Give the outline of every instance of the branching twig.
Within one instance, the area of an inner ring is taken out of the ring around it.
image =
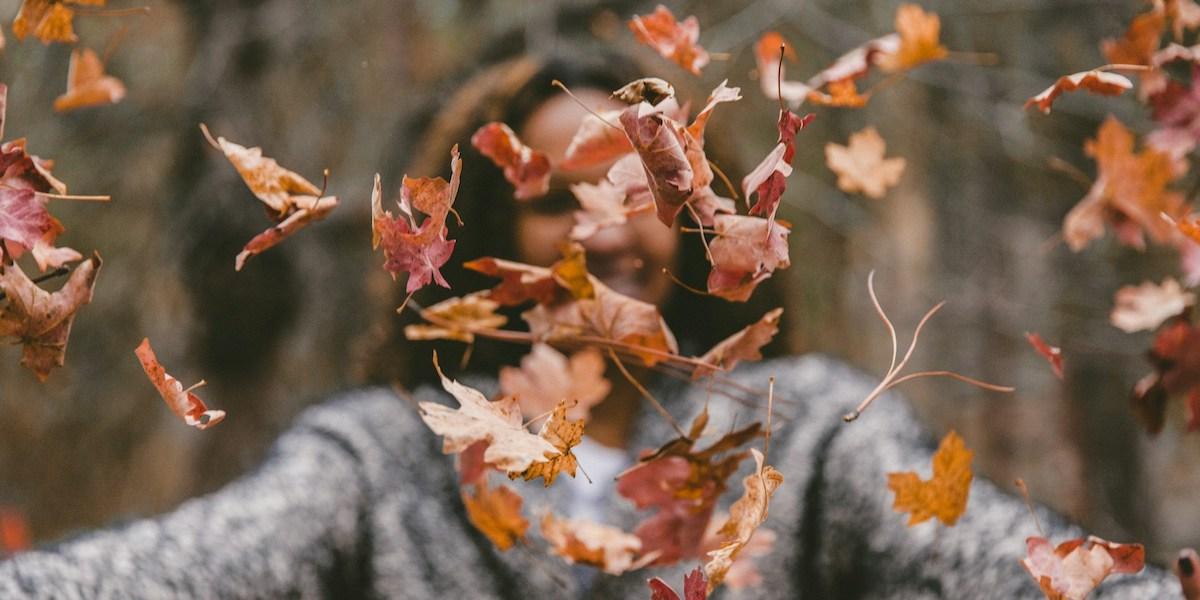
[[[926,312],[915,328],[911,342],[903,358],[898,363],[896,359],[898,346],[895,328],[879,303],[873,284],[874,270],[868,275],[868,291],[877,313],[888,329],[892,345],[892,358],[891,365],[882,380],[853,411],[843,416],[844,421],[849,422],[858,418],[874,400],[888,390],[906,381],[923,377],[948,377],[988,390],[1004,392],[1012,392],[1014,388],[984,382],[949,371],[924,371],[899,377],[900,373],[908,363],[916,347],[921,332],[927,321],[946,303],[940,302]]]

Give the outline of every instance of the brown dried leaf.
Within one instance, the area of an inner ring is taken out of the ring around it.
[[[730,515],[728,520],[718,533],[726,538],[724,543],[717,549],[708,553],[709,560],[704,567],[709,593],[722,583],[738,555],[749,543],[757,528],[767,519],[770,498],[784,480],[783,475],[769,465],[764,465],[764,456],[756,449],[750,449],[756,464],[755,472],[743,478],[744,493],[730,508]]]
[[[147,376],[169,408],[188,425],[203,430],[220,423],[225,417],[225,412],[220,410],[210,410],[202,400],[190,391],[206,383],[202,381],[186,389],[182,385],[177,379],[168,374],[158,360],[148,339],[145,337],[135,352]]]
[[[727,371],[732,370],[740,360],[762,360],[761,348],[770,342],[779,331],[779,322],[784,309],[776,308],[767,313],[756,322],[746,327],[717,344],[699,359],[704,362]],[[693,372],[693,379],[715,373],[714,369],[698,366]]]
[[[44,382],[54,368],[63,366],[71,327],[77,311],[92,300],[94,284],[102,263],[98,254],[94,254],[91,258],[78,266],[61,290],[51,293],[41,289],[28,278],[16,264],[0,267],[0,291],[5,292],[8,302],[0,311],[0,337],[14,337],[24,346],[21,364],[33,371],[39,380]]]
[[[421,315],[428,320],[436,319],[439,324],[417,324],[405,326],[404,332],[407,340],[431,340],[444,339],[470,343],[475,340],[473,331],[481,329],[496,329],[502,327],[507,321],[507,317],[494,313],[500,307],[498,303],[488,297],[487,292],[475,292],[462,297],[450,298],[424,309]]]

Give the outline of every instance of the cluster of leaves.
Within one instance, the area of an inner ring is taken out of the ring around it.
[[[1156,331],[1148,356],[1154,370],[1136,383],[1132,395],[1133,411],[1151,434],[1163,428],[1170,397],[1185,397],[1188,431],[1200,429],[1200,361],[1193,357],[1200,348],[1200,331],[1192,324],[1191,309],[1196,296],[1185,289],[1200,283],[1200,224],[1181,185],[1193,178],[1194,153],[1200,138],[1200,56],[1195,45],[1200,27],[1200,7],[1191,0],[1172,0],[1153,3],[1150,10],[1135,17],[1121,38],[1105,40],[1100,47],[1108,65],[1062,77],[1026,103],[1047,113],[1062,94],[1081,90],[1111,97],[1136,88],[1132,80],[1112,71],[1123,71],[1137,75],[1136,99],[1147,108],[1154,128],[1143,137],[1140,151],[1135,134],[1112,115],[1103,121],[1094,138],[1086,141],[1083,151],[1096,161],[1096,175],[1087,193],[1063,219],[1062,238],[1071,250],[1079,253],[1110,230],[1118,243],[1141,251],[1149,242],[1178,250],[1180,279],[1168,277],[1159,284],[1148,282],[1123,287],[1116,293],[1110,322],[1124,332]],[[1061,379],[1063,357],[1061,351],[1032,336],[1030,341],[1052,364]]]
[[[783,309],[776,308],[700,356],[684,356],[657,306],[617,292],[589,273],[582,241],[643,213],[654,213],[668,236],[677,228],[698,234],[712,267],[702,292],[734,303],[749,300],[758,285],[789,265],[789,225],[776,216],[792,170],[798,134],[816,115],[792,112],[806,102],[824,108],[861,108],[886,85],[915,67],[951,56],[940,42],[940,20],[915,5],[900,6],[894,32],[858,46],[802,82],[785,79],[784,61],[795,58],[779,33],[766,33],[757,44],[758,73],[764,95],[780,101],[776,144],[740,182],[746,213],[739,214],[737,189],[705,156],[705,129],[717,106],[741,100],[741,89],[720,83],[693,118],[666,80],[641,78],[612,93],[626,108],[592,113],[581,122],[560,164],[522,142],[507,123],[487,123],[469,141],[503,173],[517,201],[533,201],[547,193],[552,169],[577,170],[610,165],[602,181],[571,186],[581,206],[561,259],[546,268],[495,257],[473,257],[465,266],[500,280],[495,286],[418,309],[425,322],[405,328],[408,339],[472,342],[479,336],[532,344],[520,366],[500,372],[501,396],[493,399],[446,376],[433,358],[443,385],[459,406],[421,402],[419,415],[457,460],[462,499],[469,519],[502,552],[526,540],[530,523],[522,511],[523,498],[508,484],[491,482],[493,472],[549,486],[583,470],[572,450],[581,443],[591,409],[613,389],[604,376],[606,359],[673,425],[678,437],[643,453],[638,463],[616,477],[616,492],[647,514],[631,533],[607,524],[544,513],[538,528],[549,552],[610,574],[693,560],[701,562],[683,581],[686,599],[706,598],[718,585],[753,586],[761,580],[749,559],[770,551],[775,535],[765,527],[770,500],[784,480],[764,451],[744,446],[770,436],[771,392],[767,393],[767,425],[755,422],[710,440],[707,409],[684,430],[626,368],[627,362],[680,378],[718,383],[741,361],[755,360],[778,331]],[[1112,95],[1134,87],[1117,69],[1141,73],[1141,94],[1161,126],[1138,154],[1131,133],[1111,118],[1086,150],[1100,164],[1096,183],[1064,225],[1064,237],[1076,251],[1110,227],[1125,244],[1143,247],[1145,237],[1190,251],[1200,238],[1200,226],[1170,184],[1185,174],[1200,118],[1194,90],[1161,69],[1168,63],[1200,61],[1190,48],[1157,44],[1168,21],[1178,37],[1200,23],[1200,9],[1182,11],[1180,0],[1139,18],[1125,39],[1104,46],[1113,65],[1064,77],[1029,102],[1047,113],[1061,94],[1079,90]],[[68,198],[65,185],[51,175],[52,163],[27,153],[24,139],[0,143],[0,337],[23,344],[23,363],[43,380],[63,362],[73,316],[90,298],[102,260],[54,244],[65,228],[47,210],[49,200]],[[450,151],[450,178],[403,177],[395,214],[384,208],[381,177],[376,176],[372,193],[372,245],[384,253],[383,268],[395,278],[405,274],[408,298],[429,284],[451,287],[440,271],[455,251],[449,226],[463,165],[456,145]],[[1200,366],[1192,356],[1200,335],[1188,317],[1195,297],[1172,281],[1121,290],[1112,323],[1129,331],[1160,328],[1153,352],[1156,370],[1138,386],[1140,414],[1160,428],[1166,395],[1189,394],[1190,427],[1200,427]],[[274,222],[234,257],[234,269],[334,211],[339,199],[254,148],[212,136],[202,124],[203,137],[227,158]],[[1023,563],[1048,597],[1081,598],[1111,573],[1141,570],[1142,547],[1088,539],[1060,543],[1033,536]],[[929,481],[912,472],[886,474],[897,512],[908,513],[910,527],[933,518],[952,527],[967,509],[972,454],[952,431],[935,454]],[[827,143],[826,160],[842,190],[878,199],[899,182],[905,159],[885,157],[886,142],[872,126],[841,144]],[[679,20],[663,6],[628,21],[632,36],[694,75],[710,64],[695,16]],[[114,103],[126,92],[93,51],[83,48],[73,51],[68,92],[54,104],[58,111]],[[80,6],[102,6],[105,0],[25,0],[12,27],[18,40],[32,34],[45,42],[75,43],[72,20]],[[192,392],[164,370],[147,339],[134,352],[168,408],[187,424],[204,430],[225,418]],[[920,322],[901,361],[894,329],[868,281],[871,300],[892,337],[893,361],[881,383],[846,420],[853,420],[887,389],[916,377],[947,376],[987,389],[1012,391],[950,372],[926,371],[901,375],[935,306]],[[755,462],[728,514],[718,513],[718,500],[747,456]],[[1031,333],[1030,342],[1061,372],[1061,352]],[[77,262],[65,286],[52,294],[37,286],[41,279],[65,274]],[[500,307],[523,307],[524,328],[510,330]],[[657,578],[649,581],[652,598],[679,598],[669,585]],[[31,280],[16,262],[27,252],[45,276]],[[0,138],[7,91],[0,85]],[[877,73],[884,77],[861,92],[858,86]],[[1200,280],[1200,266],[1186,272],[1189,281]]]

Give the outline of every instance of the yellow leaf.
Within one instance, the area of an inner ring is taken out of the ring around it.
[[[910,518],[908,523],[910,527],[935,517],[947,525],[954,525],[965,510],[972,476],[970,464],[974,454],[965,447],[963,440],[954,431],[950,431],[943,439],[932,459],[933,478],[923,482],[915,472],[888,473],[888,487],[896,494],[894,508],[897,512],[910,512]]]

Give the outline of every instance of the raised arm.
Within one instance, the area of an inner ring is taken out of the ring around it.
[[[363,515],[370,492],[370,475],[364,471],[364,454],[387,451],[362,422],[412,411],[393,397],[379,393],[375,398],[353,399],[309,410],[273,447],[268,459],[257,470],[213,494],[186,502],[173,513],[87,534],[46,548],[21,554],[0,565],[0,597],[77,598],[124,597],[327,597],[335,590],[347,596],[367,583],[361,569],[370,562],[363,557]]]
[[[804,588],[814,592],[813,597],[928,598],[948,597],[979,598],[1039,598],[1039,589],[1017,560],[1025,555],[1025,539],[1039,532],[1023,501],[978,476],[973,480],[966,512],[953,528],[932,521],[908,528],[906,516],[893,511],[894,494],[886,487],[886,472],[915,471],[928,477],[934,441],[915,419],[902,397],[883,397],[854,423],[830,422],[819,448],[819,478],[807,486],[804,510],[808,529]],[[1112,575],[1089,597],[1098,598],[1181,598],[1180,583],[1169,573],[1152,565],[1138,575]],[[1086,533],[1047,510],[1039,508],[1039,518],[1047,536],[1056,543]],[[854,394],[838,393],[825,398],[834,413],[841,413],[858,401],[868,388],[865,381]],[[863,381],[848,368],[841,376]],[[838,418],[823,411],[823,419]]]

